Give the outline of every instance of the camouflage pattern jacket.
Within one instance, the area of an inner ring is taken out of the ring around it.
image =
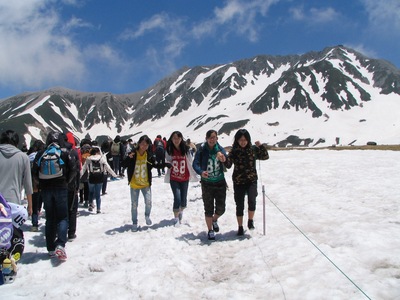
[[[265,146],[261,145],[258,147],[253,145],[245,148],[237,147],[232,148],[232,149],[228,155],[228,160],[226,165],[229,169],[233,163],[234,164],[234,168],[232,176],[233,183],[236,185],[240,185],[252,183],[257,181],[258,179],[256,167],[256,160],[265,160],[269,159],[269,155],[267,150]]]

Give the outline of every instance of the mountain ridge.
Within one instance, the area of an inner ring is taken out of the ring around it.
[[[146,90],[124,94],[114,94],[107,92],[81,92],[59,87],[51,88],[43,91],[22,93],[0,102],[1,130],[15,128],[22,132],[26,143],[34,139],[44,139],[49,130],[72,131],[78,138],[121,135],[134,138],[146,132],[150,137],[160,134],[167,136],[174,130],[181,130],[185,136],[201,142],[207,129],[216,129],[225,143],[231,144],[232,132],[242,127],[255,130],[254,137],[270,145],[287,146],[296,143],[300,145],[335,144],[338,136],[346,145],[355,140],[362,144],[372,139],[380,143],[399,143],[394,139],[400,136],[398,120],[393,115],[400,107],[400,70],[385,60],[369,58],[352,49],[340,45],[298,55],[277,56],[260,55],[226,64],[207,66],[183,67]],[[335,127],[334,122],[348,122],[348,132],[360,128],[348,138],[344,128],[332,133]],[[366,135],[363,130],[379,126],[385,136]],[[288,140],[289,135],[297,138]]]

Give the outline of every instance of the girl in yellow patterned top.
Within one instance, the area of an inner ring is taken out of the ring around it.
[[[145,136],[140,137],[136,148],[129,153],[123,162],[122,166],[127,168],[128,180],[130,188],[131,201],[132,231],[138,231],[138,222],[137,213],[139,193],[142,192],[145,204],[145,217],[146,225],[150,226],[152,223],[150,216],[152,206],[151,191],[152,175],[151,170],[154,165],[154,159],[151,150],[152,143],[150,139],[146,134]]]

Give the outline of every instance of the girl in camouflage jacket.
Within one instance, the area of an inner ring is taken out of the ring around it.
[[[257,189],[257,181],[258,179],[256,167],[256,160],[267,160],[269,157],[266,147],[262,145],[259,141],[255,141],[255,145],[251,145],[251,138],[249,132],[245,129],[241,129],[235,134],[233,146],[228,156],[227,168],[234,164],[234,168],[232,176],[234,187],[234,197],[236,205],[236,213],[238,225],[238,235],[244,235],[243,223],[245,194],[247,194],[248,198],[248,228],[251,230],[255,229],[253,220],[256,207],[256,198],[258,194]]]

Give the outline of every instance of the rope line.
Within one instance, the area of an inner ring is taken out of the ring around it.
[[[301,230],[284,212],[279,208],[277,204],[272,201],[265,192],[264,186],[262,182],[261,169],[261,161],[259,160],[259,176],[261,183],[263,196],[267,198],[279,211],[299,232],[320,252],[332,265],[360,291],[367,299],[371,300],[371,299],[355,282],[336,265],[319,247]]]
[[[365,297],[371,300],[371,298],[348,276],[325,254],[306,234],[283,212],[268,196],[267,197],[272,204],[278,209],[293,226],[310,242],[326,259],[339,271],[359,290]]]

